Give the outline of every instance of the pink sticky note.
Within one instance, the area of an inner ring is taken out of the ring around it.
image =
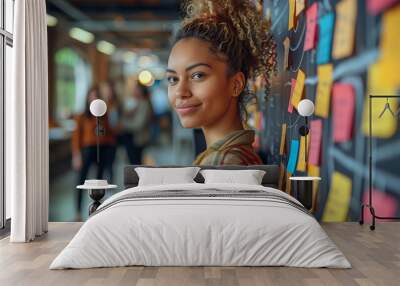
[[[367,8],[369,12],[370,13],[374,15],[375,15],[381,12],[399,0],[368,0],[367,4]]]
[[[342,142],[350,140],[352,136],[353,124],[354,113],[355,103],[355,97],[354,90],[353,86],[349,84],[344,84],[338,83],[333,86],[332,104],[333,106],[333,120],[334,142]]]
[[[395,197],[387,193],[381,192],[380,190],[372,188],[372,204],[375,211],[375,215],[385,217],[395,217],[398,207],[398,203]],[[372,222],[372,216],[370,212],[369,208],[364,208],[364,221],[368,223]],[[369,201],[369,196],[368,189],[366,189],[363,194],[363,203],[368,205]]]
[[[257,119],[258,119],[257,125],[259,128],[259,130],[264,130],[263,123],[264,119],[263,121],[263,113],[261,112],[259,112],[259,115]]]
[[[309,163],[315,166],[319,166],[320,164],[320,155],[322,136],[322,121],[323,120],[320,119],[316,120],[312,120],[310,126],[310,138],[311,138],[309,154]]]
[[[311,7],[307,9],[306,14],[307,21],[306,26],[307,27],[304,46],[304,51],[306,51],[315,48],[316,44],[317,29],[318,11],[318,5],[316,1],[315,3],[310,6]]]
[[[293,106],[291,102],[294,90],[296,83],[296,79],[291,79],[291,89],[289,102],[288,107],[288,112],[291,113],[293,112]]]

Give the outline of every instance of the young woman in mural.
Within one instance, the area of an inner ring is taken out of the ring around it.
[[[184,7],[186,14],[181,27],[177,34],[169,59],[167,73],[169,101],[179,116],[182,126],[186,128],[202,128],[208,148],[195,159],[194,164],[199,165],[213,165],[236,164],[244,165],[263,164],[252,146],[255,134],[253,130],[245,130],[244,124],[247,119],[246,102],[253,100],[254,96],[247,87],[248,81],[260,76],[264,78],[265,86],[269,87],[269,77],[275,66],[275,45],[268,31],[269,25],[258,12],[252,1],[235,0],[226,0],[204,1],[197,0],[184,2]]]

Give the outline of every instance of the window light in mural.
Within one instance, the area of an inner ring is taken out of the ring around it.
[[[47,14],[47,26],[51,27],[55,27],[57,25],[58,21],[58,19],[54,16]]]
[[[140,83],[146,86],[152,86],[154,83],[154,78],[153,74],[149,71],[148,70],[144,70],[140,72],[138,78]]]
[[[56,101],[55,118],[60,125],[66,125],[68,121],[72,118],[74,114],[83,111],[85,103],[85,94],[92,80],[92,77],[90,68],[83,58],[74,50],[70,48],[63,48],[57,52],[55,56],[56,68]]]
[[[86,44],[89,44],[93,42],[95,37],[94,36],[93,34],[85,30],[79,28],[73,27],[75,28],[71,28],[69,32],[70,37],[78,41],[82,42]]]
[[[102,40],[103,41],[99,41],[96,46],[98,51],[99,51],[103,53],[108,55],[112,55],[115,51],[116,48],[115,47],[112,43]]]

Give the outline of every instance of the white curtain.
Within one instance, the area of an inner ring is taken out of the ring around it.
[[[48,194],[49,190],[48,161],[48,74],[47,33],[45,0],[19,0],[15,2],[14,33],[14,49],[13,94],[6,99],[7,110],[6,115],[6,187],[11,189],[11,231],[10,242],[28,242],[43,234],[48,228]]]

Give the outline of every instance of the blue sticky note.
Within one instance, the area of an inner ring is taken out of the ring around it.
[[[317,64],[324,64],[329,62],[330,60],[332,41],[334,22],[334,15],[332,12],[321,17],[319,21],[319,39],[317,51]]]
[[[289,158],[287,167],[288,173],[289,171],[292,175],[295,172],[296,168],[299,150],[299,140],[292,140],[291,142]]]

